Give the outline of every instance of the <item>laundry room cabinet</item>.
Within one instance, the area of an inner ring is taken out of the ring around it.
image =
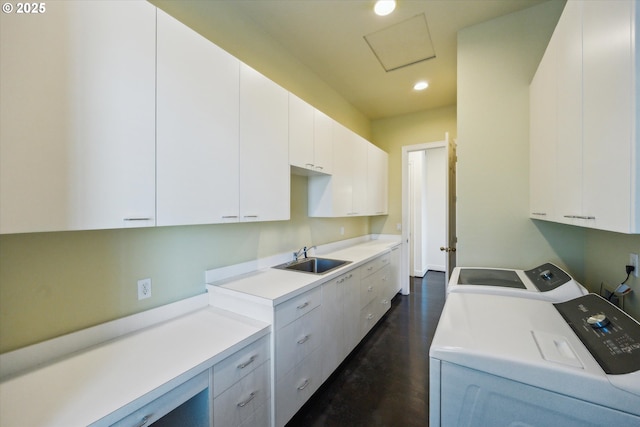
[[[530,87],[530,145],[530,216],[534,218],[623,233],[640,233],[640,183],[636,174],[640,160],[636,130],[638,96],[635,90],[637,53],[635,28],[638,19],[637,2],[629,0],[614,1],[568,1]]]
[[[158,9],[157,89],[157,226],[239,222],[239,93],[240,61],[166,13]]]
[[[330,174],[332,169],[332,132],[333,120],[323,113],[293,94],[289,92],[289,162],[294,168],[292,172],[303,175],[316,174]]]
[[[3,13],[0,18],[0,56],[2,60],[0,125],[0,233],[12,233],[153,226],[155,222],[155,90],[156,8],[147,2],[65,1],[46,3],[46,12],[38,14]]]
[[[240,143],[239,147],[240,163],[240,222],[286,220],[290,219],[290,177],[288,131],[288,92],[277,84],[247,65],[242,63],[240,67]]]

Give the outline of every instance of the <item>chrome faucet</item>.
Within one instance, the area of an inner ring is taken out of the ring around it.
[[[308,258],[308,251],[317,247],[315,245],[308,248],[305,246],[299,250],[293,253],[294,258],[294,262],[298,260],[300,256],[304,254],[304,258]]]

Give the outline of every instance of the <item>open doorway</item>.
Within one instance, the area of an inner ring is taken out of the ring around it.
[[[402,260],[403,294],[409,294],[410,276],[422,277],[429,270],[444,271],[448,282],[448,277],[455,264],[455,144],[449,141],[446,134],[445,140],[435,142],[402,147],[402,224],[404,248]]]

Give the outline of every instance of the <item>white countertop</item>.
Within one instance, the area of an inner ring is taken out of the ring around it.
[[[247,299],[259,303],[275,306],[337,276],[349,270],[364,264],[400,244],[399,235],[397,239],[390,238],[371,240],[341,249],[324,251],[321,247],[314,256],[350,261],[350,263],[324,274],[319,275],[294,271],[276,269],[269,267],[210,284],[210,286],[215,286],[216,291],[240,293]]]
[[[263,323],[211,307],[207,307],[197,311],[86,350],[54,363],[7,380],[0,384],[0,425],[4,427],[47,426],[85,426],[100,420],[100,425],[109,425],[133,411],[143,406],[222,360],[256,339],[269,333],[270,327]]]

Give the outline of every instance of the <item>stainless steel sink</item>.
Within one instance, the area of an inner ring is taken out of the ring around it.
[[[324,274],[347,264],[351,263],[351,261],[338,260],[325,258],[312,257],[286,263],[275,266],[273,268],[316,274]]]

